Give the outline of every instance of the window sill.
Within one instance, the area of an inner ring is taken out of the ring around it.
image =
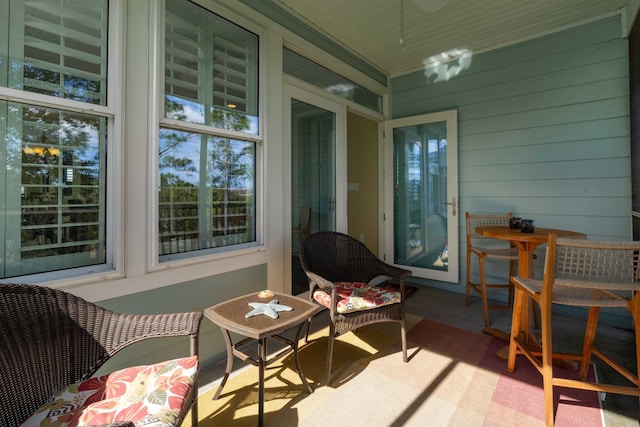
[[[5,283],[24,283],[36,285],[44,285],[54,288],[61,289],[93,302],[119,297],[152,290],[168,286],[251,267],[267,263],[267,251],[265,246],[259,246],[246,249],[184,259],[160,264],[142,274],[129,273],[125,274],[114,270],[108,270],[106,266],[101,266],[104,270],[95,267],[90,273],[71,277],[52,277],[52,273],[6,279],[1,281]]]

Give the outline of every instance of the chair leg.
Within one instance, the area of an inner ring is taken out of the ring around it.
[[[305,344],[308,343],[308,338],[309,336],[312,319],[312,317],[309,317],[307,321],[306,329],[304,339]]]
[[[512,317],[511,335],[510,340],[508,360],[508,371],[513,373],[515,369],[515,364],[517,352],[517,345],[516,339],[519,335],[521,331],[522,315],[522,306],[525,302],[524,294],[523,290],[515,289],[514,302]]]
[[[468,306],[470,305],[471,277],[471,253],[467,252],[466,269],[466,294],[465,305]],[[469,251],[469,249],[466,250]]]
[[[332,322],[330,326],[328,346],[327,350],[326,373],[326,378],[325,383],[329,387],[331,378],[332,360],[332,356],[334,344],[335,336],[335,326]]]
[[[636,386],[640,389],[640,292],[635,292],[634,296],[630,302],[628,308],[632,315],[633,320],[634,324],[635,342],[636,350]]]
[[[533,300],[531,301],[530,310],[531,315],[533,318],[533,325],[536,330],[540,327],[540,313],[538,305]]]
[[[595,339],[599,313],[599,307],[593,306],[589,308],[587,323],[585,330],[581,362],[579,372],[579,378],[581,381],[585,381],[587,376],[589,363],[591,358],[593,343]]]
[[[551,303],[546,307],[541,307],[541,311],[542,357],[542,364],[541,371],[543,379],[544,401],[546,426],[553,427],[554,423],[553,375],[552,331],[551,322],[552,322]]]
[[[515,275],[515,263],[512,259],[509,262],[509,274],[508,281],[509,285],[508,290],[508,299],[507,306],[511,308],[513,307],[514,291],[514,286],[511,282],[511,277]]]
[[[192,427],[197,427],[198,425],[198,408],[197,404],[198,396],[197,389],[196,392],[196,396],[191,408],[192,422]]]
[[[485,326],[488,327],[490,323],[489,318],[489,313],[487,292],[485,275],[484,262],[483,257],[479,257],[479,269],[481,289],[481,297],[483,306],[483,310]]]
[[[408,362],[407,345],[406,333],[406,329],[404,321],[402,322],[401,323],[401,340],[403,356],[403,360],[406,364]]]

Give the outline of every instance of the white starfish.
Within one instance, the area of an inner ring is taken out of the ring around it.
[[[278,318],[278,311],[290,311],[293,309],[288,306],[279,304],[278,300],[274,299],[268,303],[249,303],[249,305],[255,309],[249,312],[244,316],[247,318],[257,315],[262,314],[266,315],[274,319]]]

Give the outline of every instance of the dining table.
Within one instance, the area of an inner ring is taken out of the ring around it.
[[[543,228],[536,227],[531,231],[525,232],[518,228],[511,228],[508,226],[480,226],[476,228],[476,232],[482,236],[499,239],[511,242],[518,250],[518,276],[526,278],[534,278],[533,260],[535,250],[541,245],[547,242],[549,234],[552,233],[561,238],[586,239],[587,235],[583,233],[563,229]],[[522,324],[526,326],[528,330],[520,332],[530,336],[527,340],[533,346],[537,346],[539,341],[530,333],[531,329],[528,311],[528,304],[525,304],[525,308],[522,317],[523,321]],[[494,328],[487,327],[483,329],[484,333],[498,338],[505,341],[510,342],[510,334]],[[575,370],[576,366],[571,360],[563,361],[561,360],[557,362],[563,366],[570,369]],[[498,351],[498,357],[505,360],[508,358],[508,346]]]

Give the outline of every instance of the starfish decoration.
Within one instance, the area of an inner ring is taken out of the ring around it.
[[[268,303],[248,303],[254,309],[245,315],[245,319],[256,315],[264,314],[274,319],[278,318],[278,311],[291,311],[292,307],[281,305],[276,298]]]

